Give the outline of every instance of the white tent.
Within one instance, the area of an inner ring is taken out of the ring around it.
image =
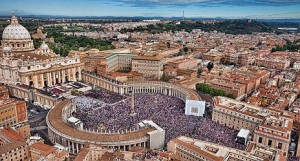
[[[202,116],[202,118],[205,112],[205,101],[200,101],[190,100],[186,100],[185,113],[187,115]]]

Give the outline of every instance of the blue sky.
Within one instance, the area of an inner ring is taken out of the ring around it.
[[[212,18],[216,17],[231,18],[300,18],[300,0],[0,0],[0,15],[11,15],[11,10],[17,10],[16,15],[23,15],[31,14],[40,15],[55,15],[78,16],[147,16],[178,17],[182,16],[182,11],[185,10],[185,17],[207,17]]]

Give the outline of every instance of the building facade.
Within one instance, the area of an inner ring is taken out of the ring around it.
[[[160,79],[163,73],[163,61],[160,59],[156,57],[134,57],[132,61],[132,71],[135,71],[144,75],[144,77],[152,78],[156,79]]]
[[[25,142],[24,138],[21,136],[15,131],[11,129],[1,129],[0,132],[0,160],[5,161],[19,160],[20,161],[29,161],[30,159],[29,155],[28,146]]]
[[[258,58],[256,59],[256,63],[258,66],[262,66],[264,67],[276,69],[281,70],[285,70],[289,68],[290,66],[290,60],[286,59],[278,59],[262,58]]]
[[[5,98],[0,99],[0,127],[4,127],[8,128],[9,127],[13,128],[17,130],[21,136],[25,137],[29,137],[30,135],[30,128],[28,122],[26,104],[24,101],[21,101],[13,98],[9,98],[8,96],[3,97]],[[0,90],[1,88],[4,94],[5,93],[4,95],[7,95],[7,88],[4,86],[0,86]]]
[[[213,110],[212,120],[229,127],[238,130],[242,129],[242,128],[250,130],[252,136],[255,143],[275,148],[283,152],[283,155],[287,156],[290,141],[293,122],[290,112],[286,111],[280,111],[269,108],[264,108],[255,106],[242,102],[224,97],[214,97],[214,104],[215,106]]]
[[[38,161],[42,160],[53,161],[68,161],[69,159],[69,154],[67,151],[59,149],[56,147],[45,144],[42,142],[37,142],[35,143],[30,145],[29,148],[30,157],[32,161]]]
[[[248,146],[246,150],[240,150],[232,148],[199,140],[187,137],[181,136],[172,140],[168,144],[168,151],[172,152],[174,155],[172,159],[178,160],[201,161],[226,161],[230,160],[231,161],[235,160],[256,161],[265,161],[267,160],[272,161],[276,161],[280,160],[285,161],[285,157],[283,156],[281,152],[273,148],[266,146],[259,145],[252,143]]]
[[[71,58],[67,57],[61,57],[52,52],[48,46],[48,45],[43,42],[39,49],[34,49],[32,40],[29,33],[23,26],[19,24],[17,19],[14,15],[11,19],[11,24],[4,29],[1,43],[2,47],[1,55],[0,60],[0,77],[1,83],[10,84],[14,84],[21,83],[39,89],[70,81],[74,81],[81,80],[81,72],[83,64],[80,61],[79,57],[75,57]]]

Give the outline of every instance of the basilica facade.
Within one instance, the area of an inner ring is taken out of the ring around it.
[[[54,86],[54,85],[71,81],[81,81],[81,71],[84,64],[80,62],[80,58],[76,56],[70,57],[61,57],[53,52],[44,41],[39,48],[35,49],[30,35],[27,29],[20,24],[16,16],[12,16],[11,20],[11,24],[6,27],[3,32],[2,37],[0,51],[0,83],[9,84],[23,84],[27,85],[31,87],[40,89],[42,88]]]

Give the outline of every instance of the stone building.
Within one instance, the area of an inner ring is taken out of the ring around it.
[[[287,156],[288,151],[290,142],[293,120],[290,112],[286,111],[279,111],[275,109],[258,107],[242,102],[224,97],[214,97],[214,104],[215,106],[213,110],[212,120],[224,125],[234,129],[239,130],[243,128],[251,131],[252,138],[255,143],[263,145],[272,147],[282,151],[284,156]]]
[[[7,95],[7,97],[0,99],[0,127],[4,127],[8,128],[9,127],[16,129],[21,136],[25,137],[29,137],[30,135],[30,128],[28,122],[27,114],[26,103],[23,101],[18,100],[14,98],[9,98]],[[8,89],[4,86],[0,86],[0,89]],[[6,91],[4,90],[3,90],[1,91]]]
[[[132,71],[138,71],[136,72],[141,73],[145,76],[143,77],[152,78],[160,79],[163,73],[163,62],[160,58],[156,57],[152,57],[140,56],[141,57],[137,57],[133,58],[132,63]]]
[[[280,151],[270,147],[256,144],[254,143],[250,143],[246,150],[240,150],[232,148],[199,140],[183,136],[178,137],[172,140],[168,143],[168,151],[173,153],[172,159],[176,160],[184,160],[197,161],[201,160],[210,161],[231,161],[235,160],[256,161],[285,161],[286,157]]]
[[[68,161],[69,159],[69,154],[67,151],[59,149],[59,148],[45,144],[42,142],[37,142],[29,146],[29,151],[30,157],[32,161],[38,161],[42,160],[53,161]]]
[[[19,160],[20,161],[29,161],[30,159],[29,155],[28,146],[25,141],[26,140],[15,131],[11,129],[1,129],[0,132],[0,160],[5,161]]]
[[[64,82],[81,80],[81,72],[83,64],[80,61],[79,57],[75,57],[71,58],[67,57],[61,57],[52,52],[48,46],[48,45],[43,42],[39,49],[35,49],[29,33],[23,26],[18,23],[18,19],[13,15],[11,19],[11,24],[4,29],[1,44],[2,45],[0,53],[0,82],[7,84],[15,84],[19,83],[41,89],[41,88],[53,86],[60,83],[64,83]]]

